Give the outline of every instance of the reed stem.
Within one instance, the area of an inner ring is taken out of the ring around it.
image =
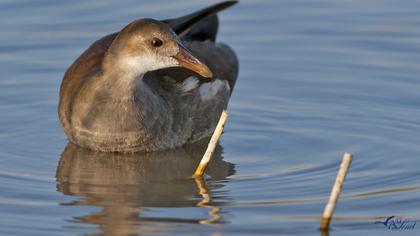
[[[345,151],[341,165],[339,170],[333,187],[327,204],[324,211],[322,219],[320,225],[320,229],[323,230],[328,230],[331,219],[333,214],[341,191],[345,180],[346,175],[351,164],[352,159],[352,155],[350,153],[346,152]]]
[[[228,115],[227,111],[223,110],[218,123],[209,143],[205,153],[198,166],[193,176],[196,177],[202,177],[208,164],[210,160],[218,142],[223,132],[226,121],[228,117]]]

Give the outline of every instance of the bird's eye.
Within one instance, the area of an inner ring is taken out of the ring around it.
[[[158,47],[162,46],[163,42],[161,39],[157,38],[153,38],[151,42],[151,45],[154,47]]]

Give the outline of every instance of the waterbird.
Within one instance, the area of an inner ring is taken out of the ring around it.
[[[150,152],[176,148],[188,143],[193,143],[210,136],[216,125],[222,110],[226,108],[238,74],[238,60],[233,50],[225,44],[216,42],[219,23],[217,13],[238,1],[225,1],[178,18],[158,20],[148,18],[135,20],[117,32],[103,37],[92,44],[87,50],[82,53],[66,71],[60,87],[58,113],[61,124],[70,142],[85,148],[106,152]]]

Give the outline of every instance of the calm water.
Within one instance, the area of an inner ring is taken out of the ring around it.
[[[0,70],[2,74],[0,81],[0,235],[251,235],[320,235],[317,226],[344,151],[353,152],[354,158],[332,225],[331,235],[420,235],[420,223],[411,231],[387,231],[385,227],[373,222],[395,215],[420,221],[420,10],[420,1],[365,0],[339,1],[244,1],[221,14],[220,41],[226,42],[236,50],[241,63],[239,79],[229,107],[230,115],[226,130],[204,183],[186,179],[192,172],[204,151],[201,145],[156,154],[130,155],[94,153],[68,144],[56,114],[59,87],[64,71],[87,46],[99,37],[118,30],[134,19],[143,17],[166,18],[175,17],[209,5],[212,1],[108,1],[22,1],[2,0],[0,4]]]

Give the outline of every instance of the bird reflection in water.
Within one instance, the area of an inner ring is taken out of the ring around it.
[[[88,150],[69,143],[61,155],[57,170],[57,190],[67,195],[79,196],[78,199],[62,205],[81,205],[96,206],[101,208],[100,212],[93,212],[85,216],[73,216],[75,220],[99,226],[102,235],[131,235],[135,234],[168,231],[180,224],[208,224],[220,222],[221,218],[220,208],[212,200],[211,191],[224,186],[220,184],[210,184],[215,180],[221,180],[235,173],[234,165],[222,160],[222,148],[219,144],[206,172],[211,177],[207,185],[203,179],[194,179],[190,178],[205,151],[206,146],[206,139],[202,143],[191,145],[178,149],[161,152],[133,154],[113,153],[105,153]],[[200,219],[189,219],[184,216],[174,217],[152,217],[142,216],[150,207],[167,208],[205,207],[208,211],[209,217]],[[228,200],[218,196],[218,201]]]

